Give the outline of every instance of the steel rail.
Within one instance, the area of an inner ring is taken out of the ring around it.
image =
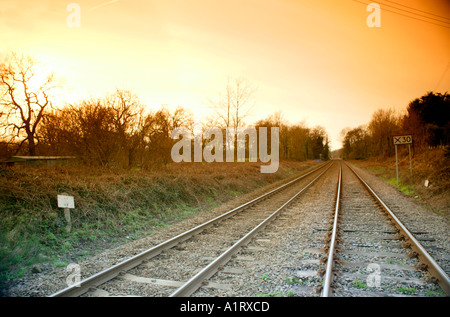
[[[232,246],[225,251],[209,264],[171,294],[169,297],[184,297],[189,296],[197,290],[205,281],[211,277],[233,257],[239,250],[243,246],[249,243],[252,238],[260,231],[278,216],[279,213],[291,202],[308,188],[324,174],[334,164],[330,164],[326,169],[317,176],[308,184],[295,194],[280,207],[264,220],[239,240]]]
[[[450,278],[445,272],[431,256],[415,237],[397,217],[391,209],[387,206],[370,186],[358,175],[354,169],[347,165],[350,169],[357,177],[364,186],[382,207],[386,212],[388,216],[392,221],[395,227],[400,231],[403,236],[410,244],[411,249],[416,252],[419,259],[426,265],[428,270],[432,276],[436,278],[438,283],[443,290],[447,296],[450,296]]]
[[[340,204],[342,181],[342,169],[341,164],[339,168],[339,173],[337,185],[336,200],[332,233],[330,243],[325,274],[323,280],[323,287],[321,297],[332,297],[333,293],[331,286],[333,280],[333,276],[334,258],[336,244],[338,225],[339,212],[340,208]]]
[[[296,182],[329,165],[328,169],[333,163],[324,163],[318,167],[266,193],[223,214],[193,228],[165,241],[121,262],[99,272],[81,281],[51,295],[49,297],[72,297],[79,296],[85,293],[91,288],[95,288],[104,283],[118,276],[121,272],[125,272],[139,265],[144,261],[152,258],[159,254],[163,251],[169,249],[199,233],[217,223],[226,219],[258,202],[259,202],[291,185]]]

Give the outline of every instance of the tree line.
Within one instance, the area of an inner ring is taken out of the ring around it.
[[[194,131],[195,118],[191,112],[181,106],[174,110],[169,110],[165,105],[156,110],[149,110],[131,90],[118,89],[100,98],[89,98],[76,103],[57,107],[53,104],[52,93],[57,86],[54,74],[43,76],[39,73],[38,62],[32,57],[11,53],[0,64],[0,159],[7,159],[13,155],[48,156],[77,156],[84,165],[124,168],[135,167],[146,167],[171,163],[171,149],[177,141],[171,138],[172,131],[180,126]],[[254,127],[279,127],[279,147],[280,159],[304,160],[311,159],[329,159],[328,135],[323,127],[309,128],[303,123],[293,125],[286,122],[280,111],[255,123]],[[214,113],[206,125],[218,127],[222,129],[244,127],[246,117],[253,108],[252,98],[255,90],[246,80],[238,79],[228,82],[224,95],[216,100],[209,100]],[[204,146],[208,140],[202,140]]]
[[[346,159],[363,159],[371,157],[380,158],[385,158],[395,154],[395,150],[393,142],[393,136],[398,135],[411,135],[413,139],[413,148],[415,152],[421,152],[425,150],[429,147],[442,146],[448,146],[450,142],[450,95],[446,93],[427,92],[426,94],[411,101],[402,114],[398,114],[392,109],[379,109],[373,114],[369,123],[355,128],[347,128],[341,131],[341,135],[343,139],[342,157]]]

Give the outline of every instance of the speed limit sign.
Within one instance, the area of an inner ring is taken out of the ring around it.
[[[395,146],[396,167],[397,185],[398,187],[399,182],[398,163],[397,149],[397,145],[408,145],[409,158],[410,162],[410,172],[412,175],[412,165],[411,150],[410,146],[413,142],[412,136],[410,135],[406,135],[402,136],[393,136],[393,142]]]
[[[410,135],[407,135],[403,136],[394,136],[393,139],[394,145],[411,144],[412,142],[412,136]]]

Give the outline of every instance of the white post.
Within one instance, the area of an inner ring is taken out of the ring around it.
[[[67,222],[66,231],[68,233],[70,233],[71,229],[71,224],[70,209],[68,208],[64,208],[64,212],[65,218]]]
[[[411,146],[412,145],[408,144],[409,151],[410,167],[410,174],[412,174],[412,161],[411,150]]]
[[[398,160],[397,149],[397,145],[395,145],[395,149],[396,163],[396,172],[397,182],[397,186],[399,185],[399,181],[398,168]]]
[[[64,215],[67,222],[66,230],[69,234],[71,230],[71,225],[70,209],[76,208],[75,207],[74,200],[74,196],[69,196],[65,193],[60,194],[62,195],[57,195],[58,203],[58,207],[64,209]]]

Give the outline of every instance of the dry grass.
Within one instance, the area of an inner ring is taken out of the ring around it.
[[[403,151],[399,153],[399,180],[400,184],[399,189],[414,198],[426,207],[437,213],[450,217],[450,159],[445,157],[443,150],[435,149],[437,150],[429,150],[415,155],[412,160],[413,164],[412,173],[410,173],[410,164],[407,151]],[[383,161],[369,160],[356,162],[356,164],[367,169],[376,175],[381,177],[394,186],[396,186],[396,178],[395,157]],[[429,180],[429,186],[425,187],[425,180]]]
[[[0,170],[0,281],[20,276],[25,269],[44,259],[56,263],[99,245],[106,246],[121,239],[134,239],[150,232],[157,226],[163,226],[196,212],[208,210],[239,195],[293,175],[317,162],[282,162],[277,172],[273,174],[260,174],[260,163],[189,163],[172,164],[150,170],[132,169],[128,170],[89,169],[77,167],[28,167],[18,166]],[[75,197],[75,209],[71,211],[73,225],[71,233],[65,233],[66,222],[62,210],[57,207],[57,194],[66,193]]]

